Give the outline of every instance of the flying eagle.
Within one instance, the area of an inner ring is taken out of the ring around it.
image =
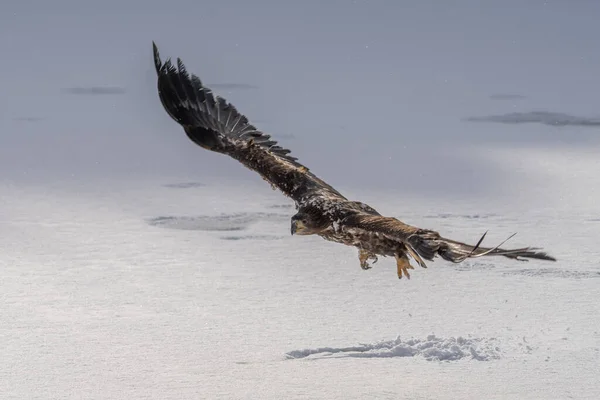
[[[319,178],[268,135],[259,130],[242,114],[222,97],[216,96],[194,75],[189,75],[182,61],[178,57],[176,68],[168,58],[163,64],[156,45],[153,41],[154,61],[158,78],[157,86],[160,99],[165,110],[180,125],[191,140],[203,148],[230,156],[257,173],[265,180],[295,202],[297,213],[291,217],[291,235],[318,235],[327,240],[358,248],[358,256],[361,268],[366,270],[371,268],[370,261],[375,263],[379,256],[396,258],[398,278],[410,277],[408,270],[414,269],[409,260],[409,255],[421,267],[426,268],[425,260],[432,260],[437,256],[455,263],[482,256],[501,256],[524,261],[528,258],[556,261],[553,257],[535,248],[503,249],[498,246],[493,248],[480,247],[484,234],[476,245],[470,245],[442,237],[438,232],[409,225],[395,218],[383,216],[370,206],[360,202],[349,200],[334,188]]]

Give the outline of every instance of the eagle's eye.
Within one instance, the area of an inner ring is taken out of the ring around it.
[[[293,222],[294,221],[298,221],[304,223],[308,222],[307,221],[307,219],[305,215],[299,215],[297,214],[292,217]]]

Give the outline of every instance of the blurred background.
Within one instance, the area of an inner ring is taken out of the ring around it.
[[[262,183],[261,179],[228,158],[196,148],[163,110],[158,98],[150,45],[155,40],[164,59],[181,57],[190,72],[232,103],[262,130],[268,132],[324,180],[351,193],[379,189],[411,196],[443,196],[449,200],[462,198],[503,199],[525,206],[570,206],[595,192],[600,123],[600,79],[600,54],[597,50],[599,3],[592,1],[359,1],[342,0],[320,1],[230,0],[218,1],[35,1],[4,1],[0,18],[0,50],[5,61],[0,65],[0,180],[15,183],[89,182],[95,179],[136,180],[166,176],[202,181],[212,179]]]

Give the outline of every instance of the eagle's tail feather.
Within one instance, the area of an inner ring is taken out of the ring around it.
[[[516,260],[525,261],[530,258],[543,260],[556,261],[555,258],[542,251],[538,248],[531,247],[527,247],[515,249],[504,249],[500,247],[516,234],[512,235],[497,246],[492,248],[486,248],[480,246],[487,233],[484,233],[476,245],[470,245],[441,237],[437,232],[425,230],[421,230],[407,238],[410,245],[423,259],[432,260],[437,255],[448,261],[459,263],[469,258],[476,258],[484,256],[502,256]]]

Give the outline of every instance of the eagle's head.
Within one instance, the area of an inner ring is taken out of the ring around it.
[[[320,211],[316,209],[308,207],[301,207],[296,214],[291,217],[291,234],[304,235],[318,234],[327,228],[329,224],[326,218],[325,219]]]

